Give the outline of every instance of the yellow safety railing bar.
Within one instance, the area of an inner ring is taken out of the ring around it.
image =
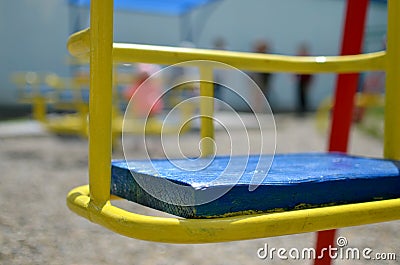
[[[247,53],[141,45],[119,44],[112,44],[113,30],[113,1],[100,1],[92,0],[91,5],[91,19],[90,30],[86,30],[71,36],[68,46],[72,54],[79,55],[90,54],[91,72],[89,152],[89,185],[76,188],[68,194],[67,203],[71,210],[84,217],[126,236],[152,241],[176,243],[195,243],[218,242],[258,238],[307,232],[388,221],[400,219],[400,199],[387,200],[300,210],[285,212],[247,215],[212,219],[191,219],[169,218],[146,216],[128,212],[112,205],[110,199],[111,130],[112,66],[113,60],[121,61],[171,64],[189,60],[215,60],[246,70],[273,72],[277,71],[306,73],[337,72],[343,73],[371,70],[386,70],[388,76],[387,99],[386,104],[385,157],[399,159],[400,148],[399,139],[399,114],[400,91],[396,87],[400,82],[400,75],[397,75],[397,68],[400,64],[400,19],[400,0],[389,0],[389,12],[388,51],[361,55],[334,57],[298,57],[274,55],[264,55]],[[202,121],[202,125],[206,127],[201,133],[203,138],[213,135],[210,121]],[[202,81],[202,95],[212,96],[212,85]],[[204,68],[199,70],[204,79],[212,78],[211,69]],[[212,109],[212,104],[204,100],[203,105]],[[213,153],[211,148],[204,153]],[[213,113],[204,109],[202,113]]]
[[[384,156],[387,158],[400,160],[400,74],[399,74],[400,58],[400,1],[392,0],[388,2],[388,22],[387,45],[386,75],[386,85],[385,108],[384,143]]]
[[[202,49],[160,46],[150,45],[118,43],[113,43],[113,58],[114,62],[120,62],[133,63],[137,62],[163,64],[169,65],[194,60],[202,60],[217,61],[237,68],[242,70],[266,72],[285,72],[308,73],[326,73],[330,72],[343,73],[347,73],[367,71],[376,71],[385,69],[385,52],[383,51],[365,54],[341,56],[296,56],[265,54],[259,54],[244,52],[222,51]],[[91,30],[87,29],[71,36],[68,42],[67,46],[71,54],[75,56],[82,56],[89,53],[90,42],[87,36]],[[84,45],[81,47],[77,44]]]
[[[367,54],[343,56],[297,56],[264,54],[259,54],[244,52],[223,51],[189,48],[183,48],[160,46],[115,43],[113,51],[114,60],[119,61],[154,63],[165,64],[171,64],[193,60],[209,60],[224,63],[242,70],[266,72],[294,72],[305,73],[328,72],[349,72],[369,70],[382,70],[384,67],[384,56],[385,52],[378,52]]]

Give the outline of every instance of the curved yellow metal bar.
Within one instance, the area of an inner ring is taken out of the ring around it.
[[[208,219],[185,219],[147,216],[128,212],[112,205],[110,201],[98,208],[90,199],[88,186],[81,186],[71,191],[67,198],[67,205],[71,210],[80,215],[113,231],[129,237],[150,241],[172,243],[204,243],[234,241],[294,234],[351,226],[368,224],[395,220],[400,218],[400,199],[396,199],[345,205],[263,214],[243,215],[235,217]]]
[[[73,34],[68,38],[67,47],[68,50],[71,54],[72,55],[76,57],[84,56],[88,56],[90,52],[90,30],[91,29],[87,28],[85,29],[77,32]]]
[[[366,54],[342,56],[296,56],[265,54],[259,54],[243,52],[224,51],[201,49],[135,44],[117,43],[113,43],[113,62],[125,62],[134,63],[136,62],[162,64],[168,65],[195,60],[209,60],[224,63],[242,70],[266,72],[285,72],[308,73],[326,73],[330,72],[345,73],[368,71],[385,70],[385,52],[383,51]],[[72,55],[79,56],[89,53],[90,41],[88,29],[71,35],[68,44],[68,49]]]
[[[285,72],[308,73],[340,72],[342,73],[357,72],[371,70],[380,70],[384,69],[384,62],[385,52],[378,52],[367,54],[343,56],[297,56],[266,54],[261,54],[242,52],[224,51],[189,48],[183,48],[160,46],[115,43],[113,46],[113,57],[115,61],[142,62],[148,63],[173,64],[193,60],[208,60],[221,62],[237,68],[243,70],[265,72]]]

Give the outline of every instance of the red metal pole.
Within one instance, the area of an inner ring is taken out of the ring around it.
[[[357,89],[359,73],[351,73],[349,74],[340,74],[337,79],[334,104],[330,137],[329,146],[329,151],[347,152],[349,136],[353,115],[354,97]],[[342,40],[341,55],[350,55],[362,53],[362,46],[369,0],[348,0],[347,5],[345,21]],[[328,251],[323,252],[323,250],[335,245],[335,236],[336,230],[318,231],[316,250],[316,254],[325,253],[323,257],[315,259],[314,265],[327,265],[331,264],[331,258],[328,254]]]

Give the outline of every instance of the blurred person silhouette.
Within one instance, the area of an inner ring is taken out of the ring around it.
[[[179,65],[175,65],[169,66],[171,74],[169,82],[171,83],[166,87],[177,88],[177,91],[173,92],[179,92],[183,98],[189,98],[199,96],[199,84],[198,80],[200,79],[199,69],[196,67],[181,66]],[[183,48],[194,48],[196,47],[193,42],[187,41],[182,41],[179,46]]]
[[[269,97],[271,80],[271,73],[266,73],[254,72],[250,74],[250,76],[261,90],[266,99],[269,101]],[[255,53],[261,53],[265,54],[271,52],[271,50],[270,46],[268,42],[262,39],[255,41],[252,50]],[[255,105],[257,110],[262,109],[262,105],[260,108],[260,104],[263,102],[261,98],[257,97],[255,99]]]
[[[137,65],[137,75],[133,84],[124,91],[124,97],[129,101],[133,96],[133,101],[131,107],[134,116],[138,118],[144,118],[153,117],[158,114],[162,112],[163,106],[163,102],[161,98],[163,92],[162,90],[161,83],[157,80],[153,78],[149,79],[150,76],[155,73],[161,69],[158,65],[141,63]]]
[[[215,69],[214,72],[214,98],[221,100],[222,100],[222,90],[224,86],[222,85],[224,81],[224,71],[219,69]],[[216,50],[226,50],[226,43],[223,37],[218,37],[214,40],[213,44],[213,48]],[[215,104],[215,108],[217,111],[220,107],[219,104]]]
[[[295,75],[297,94],[297,112],[300,116],[304,115],[307,110],[308,112],[308,101],[307,96],[309,88],[312,82],[313,76],[310,74],[299,74]],[[296,56],[309,56],[309,48],[307,44],[303,43],[299,45]]]

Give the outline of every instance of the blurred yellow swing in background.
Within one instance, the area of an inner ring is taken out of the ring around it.
[[[60,135],[77,135],[83,137],[88,137],[89,86],[89,73],[85,70],[81,71],[75,71],[74,76],[70,78],[61,77],[53,73],[21,72],[14,73],[11,77],[12,82],[16,85],[19,102],[23,104],[30,104],[32,107],[32,118],[38,121],[50,132]],[[113,123],[112,127],[113,133],[113,142],[117,142],[122,132],[124,115],[128,101],[124,96],[124,91],[135,82],[135,71],[131,65],[128,70],[122,71],[118,69],[120,65],[114,65],[113,93],[112,97],[113,111]],[[129,122],[125,123],[125,132],[133,134],[140,134],[144,132],[157,135],[161,133],[161,122],[157,117],[145,121],[130,114]],[[183,121],[195,111],[191,105],[184,104],[177,107],[180,115],[179,119]],[[176,93],[170,97],[166,107],[172,107],[182,100],[182,93]],[[83,67],[87,65],[87,59],[79,59],[75,60],[69,60],[73,63]],[[163,132],[171,133],[176,131],[180,124],[172,124]],[[191,128],[187,124],[182,132],[184,132]]]

